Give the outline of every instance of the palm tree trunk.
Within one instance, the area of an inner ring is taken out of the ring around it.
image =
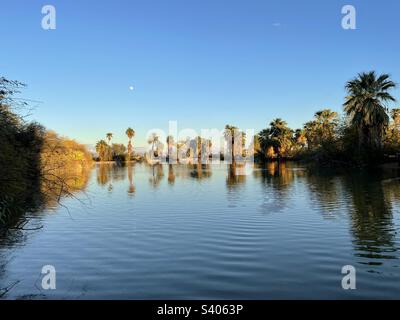
[[[232,163],[236,162],[235,161],[234,150],[234,137],[232,133],[231,149]]]

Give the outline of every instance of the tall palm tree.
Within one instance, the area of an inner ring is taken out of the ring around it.
[[[132,152],[133,148],[132,143],[131,144],[132,139],[135,135],[135,131],[131,128],[130,127],[125,131],[127,132],[125,132],[128,137],[129,140],[128,145],[128,157],[130,161],[130,156]]]
[[[226,141],[227,139],[228,147],[228,151],[230,148],[232,162],[234,162],[235,158],[235,147],[234,149],[235,144],[235,140],[238,130],[238,128],[234,126],[230,125],[226,125],[225,128],[224,134]]]
[[[158,150],[156,149],[155,151],[155,148],[158,144],[159,140],[159,136],[155,133],[152,133],[148,140],[148,143],[152,145],[151,149],[152,151],[152,156],[154,156],[158,157]],[[157,151],[157,154],[154,153],[156,153]]]
[[[387,103],[396,101],[395,99],[388,91],[396,87],[396,84],[390,80],[390,76],[386,74],[381,75],[378,77],[374,71],[366,73],[360,73],[357,77],[346,84],[346,88],[348,95],[344,104],[344,109],[352,125],[357,129],[359,137],[359,147],[365,146],[379,149],[382,145],[382,136],[389,123]]]
[[[174,144],[174,137],[172,135],[168,135],[166,139],[167,147],[167,152],[168,162],[172,162],[170,160],[170,150]]]
[[[106,136],[106,140],[107,138],[109,145],[113,137],[113,133],[107,133]]]
[[[246,155],[246,149],[245,151],[246,145],[246,137],[247,137],[245,132],[242,131],[241,134],[241,143],[240,147],[241,151],[241,156],[245,157]]]
[[[203,142],[204,142],[201,136],[199,136],[195,138],[195,145],[197,149],[196,151],[197,155],[197,159],[199,162],[199,163],[201,162],[202,152]]]

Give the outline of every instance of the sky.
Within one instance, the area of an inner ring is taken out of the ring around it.
[[[111,131],[114,135],[114,142],[126,143],[125,129],[130,126],[136,130],[135,146],[145,146],[147,132],[153,128],[168,129],[168,121],[177,120],[179,129],[190,128],[195,130],[216,128],[221,129],[228,123],[244,129],[262,130],[276,117],[284,118],[292,128],[298,128],[311,119],[316,111],[326,108],[341,112],[345,95],[344,84],[360,72],[374,70],[380,73],[389,73],[396,82],[400,81],[400,42],[398,38],[400,27],[400,1],[396,0],[240,0],[129,0],[80,0],[48,1],[24,0],[0,0],[0,33],[2,44],[0,52],[0,76],[26,83],[27,87],[19,96],[30,100],[34,109],[31,119],[40,122],[50,129],[86,144],[93,144]],[[357,30],[343,30],[342,25],[342,6],[350,4],[356,8]],[[41,11],[44,5],[53,5],[56,9],[56,30],[44,30],[41,25],[44,15]],[[393,96],[400,98],[398,89]]]

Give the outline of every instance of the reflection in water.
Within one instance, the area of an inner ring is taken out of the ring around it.
[[[164,173],[163,166],[162,164],[156,164],[150,166],[151,175],[149,179],[150,184],[153,188],[157,189],[160,185],[160,184],[164,177]]]
[[[302,170],[294,171],[289,167],[288,169],[286,163],[270,162],[259,168],[262,170],[256,170],[254,173],[255,177],[260,179],[262,183],[264,196],[262,204],[262,210],[266,213],[279,212],[284,210],[287,206],[292,193],[291,186],[294,181],[295,175],[300,175]]]
[[[263,205],[264,212],[278,212],[286,208],[295,191],[291,186],[303,183],[308,187],[311,203],[318,203],[318,211],[326,218],[333,218],[344,214],[343,207],[347,210],[351,223],[351,231],[354,239],[355,255],[366,259],[358,262],[373,265],[381,265],[385,259],[397,259],[396,230],[393,220],[392,205],[393,201],[400,202],[400,182],[397,178],[400,172],[394,171],[376,170],[372,172],[338,172],[334,170],[326,170],[310,171],[287,168],[285,163],[267,163],[265,169],[254,172],[255,177],[260,178],[265,187],[263,190],[265,194]]]
[[[129,184],[128,193],[131,197],[135,193],[136,189],[133,182],[133,166],[132,164],[128,164],[128,176]]]
[[[127,174],[125,166],[117,163],[99,163],[97,166],[96,176],[97,178],[97,183],[101,186],[107,186],[108,192],[113,192],[114,187],[113,183],[126,180],[126,174]],[[133,168],[128,165],[128,175],[129,173],[129,168]]]
[[[235,292],[235,283],[242,289],[251,286],[246,282],[254,275],[253,289],[265,290],[265,279],[273,278],[288,279],[288,283],[295,283],[299,275],[285,265],[293,265],[293,260],[307,272],[312,273],[307,267],[310,260],[323,263],[318,279],[332,279],[332,263],[352,263],[373,276],[398,274],[399,242],[397,234],[400,203],[400,173],[396,170],[376,170],[372,172],[349,172],[329,170],[308,170],[295,164],[274,162],[255,167],[251,175],[246,175],[246,165],[239,163],[232,165],[194,164],[182,165],[160,165],[130,164],[126,166],[111,164],[96,164],[92,182],[87,188],[89,173],[68,178],[75,191],[89,189],[95,207],[88,219],[75,208],[74,216],[82,220],[78,223],[70,223],[60,215],[54,215],[53,223],[42,230],[35,230],[38,240],[42,234],[46,244],[50,238],[56,244],[65,244],[65,233],[70,237],[68,244],[80,247],[82,241],[96,248],[105,248],[113,261],[127,261],[127,265],[118,265],[119,270],[127,270],[125,276],[140,279],[155,279],[156,287],[165,280],[163,288],[190,282],[192,274],[180,281],[186,274],[176,270],[188,270],[200,278],[212,270],[232,277],[229,282],[233,287],[229,292]],[[26,243],[31,233],[15,230],[0,236],[0,281],[10,284],[16,278],[9,278],[9,257],[15,243]],[[83,250],[81,255],[75,250],[62,252],[67,256],[71,252],[100,266],[105,255],[103,250]],[[118,200],[116,213],[110,220],[108,208],[105,212],[102,206]],[[31,227],[46,221],[46,214],[33,215]],[[123,197],[111,197],[108,192],[128,194],[132,198],[125,202]],[[149,252],[164,263],[148,264]],[[159,270],[175,276],[158,278]],[[196,256],[191,256],[191,251],[184,250],[192,246]],[[202,287],[193,285],[193,290],[199,293]],[[95,237],[98,232],[110,237]],[[47,202],[48,206],[57,206],[56,202]],[[323,255],[329,255],[330,260],[323,260]],[[368,278],[371,282],[383,279]],[[192,260],[200,263],[187,265]],[[164,193],[168,194],[165,198],[158,196]],[[38,249],[26,248],[35,253]],[[219,298],[231,298],[228,294]],[[132,204],[136,214],[132,215]],[[133,263],[137,269],[131,271]],[[138,223],[141,229],[135,229]]]
[[[310,190],[310,195],[318,202],[320,211],[327,217],[333,217],[344,214],[338,210],[344,205],[351,221],[351,231],[354,239],[355,255],[362,258],[358,263],[373,265],[381,265],[385,259],[398,259],[394,253],[398,250],[396,243],[396,230],[393,222],[392,203],[400,201],[400,184],[398,178],[392,179],[400,174],[396,171],[392,172],[381,169],[375,169],[374,171],[340,172],[329,170],[320,170],[316,172],[307,174],[306,184]]]
[[[97,166],[96,175],[97,179],[97,183],[102,186],[104,186],[110,181],[111,177],[111,173],[113,169],[114,165],[115,164],[102,163]]]
[[[4,276],[8,265],[10,262],[10,253],[1,249],[16,246],[23,246],[24,244],[32,234],[42,232],[42,221],[45,217],[41,214],[44,209],[48,212],[54,211],[61,206],[63,207],[63,200],[67,198],[73,198],[78,199],[78,194],[85,191],[88,184],[90,173],[90,169],[85,165],[76,165],[68,168],[58,168],[49,170],[44,178],[38,181],[39,186],[32,186],[30,193],[26,193],[26,212],[11,219],[10,223],[5,227],[0,228],[0,299],[4,296],[18,284],[20,280],[2,282],[1,280]]]
[[[355,174],[344,177],[344,189],[351,195],[352,203],[351,214],[352,226],[352,230],[354,237],[354,243],[356,251],[356,255],[364,258],[368,258],[365,263],[376,265],[381,265],[385,259],[396,259],[396,255],[394,254],[397,250],[395,241],[396,231],[393,222],[392,209],[392,205],[390,200],[385,192],[383,185],[384,177],[382,171],[374,171],[367,174]],[[398,182],[391,186],[398,189]],[[400,195],[398,192],[397,197]]]
[[[241,206],[245,197],[243,194],[246,180],[246,165],[242,163],[235,163],[225,166],[227,167],[226,180],[227,195],[228,207],[233,208]]]
[[[264,195],[261,203],[262,211],[266,213],[274,213],[281,212],[287,209],[291,199],[295,196],[293,186],[297,183],[301,183],[307,186],[311,203],[317,204],[319,212],[327,219],[333,219],[344,214],[339,204],[346,205],[352,223],[351,227],[357,256],[368,259],[369,264],[380,264],[379,259],[395,259],[396,257],[393,253],[397,251],[395,239],[396,231],[392,222],[392,211],[391,202],[400,200],[400,181],[392,178],[400,176],[397,171],[389,173],[382,171],[352,173],[333,170],[317,170],[309,171],[303,168],[299,168],[290,163],[271,162],[256,168],[253,173],[254,178],[262,183],[262,191]],[[130,165],[126,168],[112,164],[100,164],[97,169],[97,181],[99,185],[109,185],[108,189],[111,193],[113,189],[112,183],[126,179],[126,171],[128,178],[128,194],[132,195],[137,191],[134,182],[134,165]],[[177,179],[194,179],[199,180],[212,177],[212,164],[190,164],[188,165],[168,165],[168,185],[174,185]],[[242,188],[246,183],[245,164],[236,163],[227,166],[226,183],[228,199],[234,207],[242,200]],[[159,188],[164,176],[164,166],[160,164],[147,166],[150,185],[155,189]]]
[[[227,172],[228,170],[227,177],[227,186],[229,190],[230,190],[234,189],[243,184],[246,182],[246,176],[244,171],[245,169],[245,164],[244,164],[232,163],[234,164],[227,165]]]
[[[191,168],[190,175],[193,178],[200,180],[207,178],[210,178],[212,175],[211,169],[209,164],[203,164],[199,163],[197,164],[193,164],[189,165],[189,168]]]
[[[170,164],[168,166],[168,182],[171,186],[172,185],[175,183],[175,177],[176,179],[175,175],[174,170],[174,165]]]

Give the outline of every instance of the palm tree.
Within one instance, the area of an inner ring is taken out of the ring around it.
[[[132,166],[130,165],[128,165],[128,177],[129,183],[128,194],[132,196],[135,193],[136,189],[133,182],[133,173]]]
[[[286,154],[290,149],[292,145],[293,135],[293,131],[288,127],[286,122],[279,118],[277,118],[270,123],[270,128],[263,130],[260,134],[261,141],[259,142],[264,146],[264,150],[269,150],[265,147],[273,146],[274,152],[278,156],[278,160]]]
[[[95,147],[96,149],[96,151],[102,161],[104,161],[105,160],[108,153],[109,147],[109,145],[103,140],[101,140],[97,142]]]
[[[203,142],[204,142],[201,136],[199,136],[195,138],[195,145],[197,150],[196,151],[197,155],[197,159],[199,162],[199,163],[201,162],[202,152]]]
[[[304,148],[306,146],[307,142],[306,134],[304,129],[296,129],[295,134],[295,140],[298,145],[300,145],[301,148]]]
[[[106,140],[107,138],[109,145],[113,137],[113,134],[111,133],[107,133],[106,136]]]
[[[238,128],[234,126],[230,125],[226,125],[224,134],[226,141],[227,139],[228,147],[228,151],[230,148],[232,162],[234,162],[235,158],[235,152],[234,148],[235,144],[235,139],[237,134]]]
[[[344,109],[352,125],[357,129],[359,138],[359,147],[365,146],[375,148],[381,148],[382,144],[382,136],[389,123],[387,103],[396,101],[394,97],[387,92],[396,87],[396,84],[390,80],[390,76],[386,74],[381,75],[377,77],[376,73],[373,71],[366,73],[360,73],[357,77],[346,84],[346,88],[348,95],[344,104]]]
[[[331,140],[334,136],[336,127],[338,126],[339,122],[338,116],[337,112],[334,112],[329,109],[323,109],[325,110],[318,111],[315,115],[317,126],[319,132],[319,136],[322,140],[323,141]]]
[[[318,137],[318,123],[314,120],[306,123],[305,122],[304,129],[304,134],[307,141],[307,144],[309,149],[313,149],[318,143],[316,142],[319,140]]]
[[[246,155],[246,149],[245,151],[246,145],[246,133],[242,131],[241,134],[241,143],[240,147],[241,151],[241,154],[244,158]]]
[[[400,125],[400,109],[392,109],[391,112],[391,116],[393,120],[396,127],[399,127]]]
[[[166,139],[167,147],[167,152],[168,162],[170,162],[170,150],[174,144],[174,137],[172,135],[168,135]]]
[[[206,139],[204,142],[205,149],[206,155],[205,154],[206,160],[207,161],[208,161],[210,157],[211,155],[212,157],[212,140],[210,139]]]
[[[152,145],[152,149],[151,147],[152,152],[152,156],[154,156],[158,157],[158,151],[157,149],[157,154],[155,154],[155,150],[154,149],[157,144],[158,144],[159,138],[157,134],[155,133],[151,133],[153,134],[149,137],[148,142],[148,143]]]
[[[131,128],[130,127],[125,131],[127,132],[125,132],[128,137],[129,140],[128,145],[128,158],[130,161],[130,156],[132,152],[133,148],[131,141],[132,139],[135,135],[135,131]]]
[[[309,148],[312,149],[316,147],[320,147],[324,143],[330,143],[335,136],[336,130],[338,126],[339,122],[338,113],[334,112],[329,109],[325,109],[315,113],[313,121],[307,122],[304,126],[304,135],[308,143]]]

